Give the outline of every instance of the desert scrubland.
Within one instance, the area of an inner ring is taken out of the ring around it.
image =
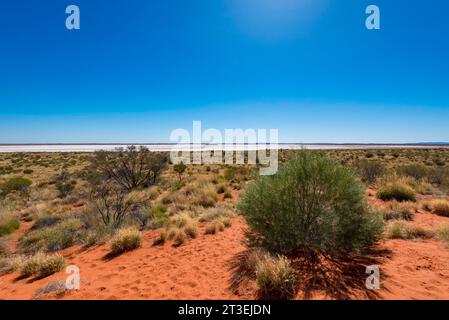
[[[166,153],[131,148],[115,152],[77,153],[0,153],[0,299],[449,299],[449,149],[420,149],[280,151],[280,171],[273,177],[259,177],[257,165],[172,165]],[[80,289],[72,290],[66,288],[67,266],[77,266],[80,273]],[[380,272],[379,289],[366,287],[367,266],[377,266]]]

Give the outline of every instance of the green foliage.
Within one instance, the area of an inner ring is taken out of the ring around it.
[[[5,196],[14,191],[25,193],[30,186],[32,185],[32,181],[28,179],[21,177],[15,177],[6,181],[0,185],[1,195]]]
[[[51,227],[36,230],[22,239],[21,244],[25,251],[30,252],[36,252],[43,249],[49,251],[56,251],[64,249],[73,245],[79,240],[81,239],[80,235],[84,225],[82,221],[74,218],[70,218]]]
[[[167,161],[167,157],[159,153],[151,152],[145,147],[128,146],[126,149],[118,148],[115,152],[97,151],[92,161],[90,174],[88,179],[95,185],[99,180],[110,179],[114,180],[119,186],[129,191],[134,189],[148,187],[155,184],[156,180],[166,165]]]
[[[182,178],[183,173],[186,171],[187,167],[182,161],[178,164],[174,165],[174,170],[179,176],[180,181]]]
[[[326,252],[331,255],[361,249],[373,243],[379,234],[382,226],[380,216],[369,213],[364,198],[364,187],[355,177],[354,173],[350,169],[339,165],[333,161],[311,151],[302,150],[283,166],[276,175],[261,177],[247,189],[240,202],[239,209],[245,217],[251,230],[247,237],[271,252],[288,254],[297,251],[315,252],[319,251]]]
[[[14,219],[11,220],[3,224],[0,224],[0,236],[2,236],[10,234],[17,230],[20,226],[20,222],[18,220]]]

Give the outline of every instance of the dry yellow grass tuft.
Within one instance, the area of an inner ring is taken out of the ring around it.
[[[432,210],[432,212],[438,215],[442,216],[449,217],[449,201],[444,199],[435,199],[431,201],[430,206]]]
[[[119,254],[128,251],[133,250],[141,246],[143,240],[143,236],[140,231],[136,229],[131,227],[132,228],[121,229],[115,234],[111,240],[111,252],[114,254]]]

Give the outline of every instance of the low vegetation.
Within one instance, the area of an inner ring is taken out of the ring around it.
[[[384,182],[380,185],[377,193],[377,197],[382,200],[387,201],[395,200],[400,202],[405,201],[409,201],[416,202],[416,195],[415,190],[406,183],[400,180],[392,179],[392,180]]]
[[[376,241],[381,229],[381,221],[378,215],[370,213],[367,208],[364,195],[365,191],[363,186],[356,178],[353,172],[349,168],[341,166],[325,157],[310,151],[303,150],[299,152],[273,176],[260,178],[254,183],[248,187],[239,204],[239,209],[245,217],[251,230],[248,236],[251,241],[273,253],[290,254],[294,252],[304,252],[309,253],[324,252],[330,255],[337,255],[345,252],[363,249]]]
[[[143,241],[143,237],[142,233],[138,230],[134,228],[128,228],[120,230],[115,234],[111,240],[111,250],[112,254],[119,254],[136,249],[136,248],[140,247]]]
[[[430,230],[420,227],[404,221],[395,221],[388,223],[385,229],[385,238],[390,239],[427,239],[433,237],[434,233]]]
[[[26,259],[20,267],[20,275],[23,277],[27,277],[34,276],[42,278],[42,277],[46,277],[61,270],[65,264],[65,260],[62,256],[58,255],[50,255],[40,252],[35,255],[31,257]]]
[[[297,290],[297,279],[288,259],[282,256],[272,256],[267,254],[258,261],[256,265],[256,276],[260,298],[264,300],[286,300],[294,298]]]

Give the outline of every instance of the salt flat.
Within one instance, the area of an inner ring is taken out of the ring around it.
[[[15,145],[11,144],[4,144],[0,146],[0,153],[27,152],[92,152],[100,150],[108,151],[127,146],[127,144],[19,144]],[[319,150],[346,149],[352,150],[365,149],[414,149],[437,148],[442,148],[449,149],[449,145],[425,144],[278,144],[278,148],[292,150],[304,148],[308,149]],[[138,146],[145,146],[151,151],[165,151],[186,150],[190,147],[189,151],[212,150],[256,150],[276,147],[273,145],[238,144],[218,145],[204,144],[200,145],[196,144],[188,145],[160,144],[138,144]]]

